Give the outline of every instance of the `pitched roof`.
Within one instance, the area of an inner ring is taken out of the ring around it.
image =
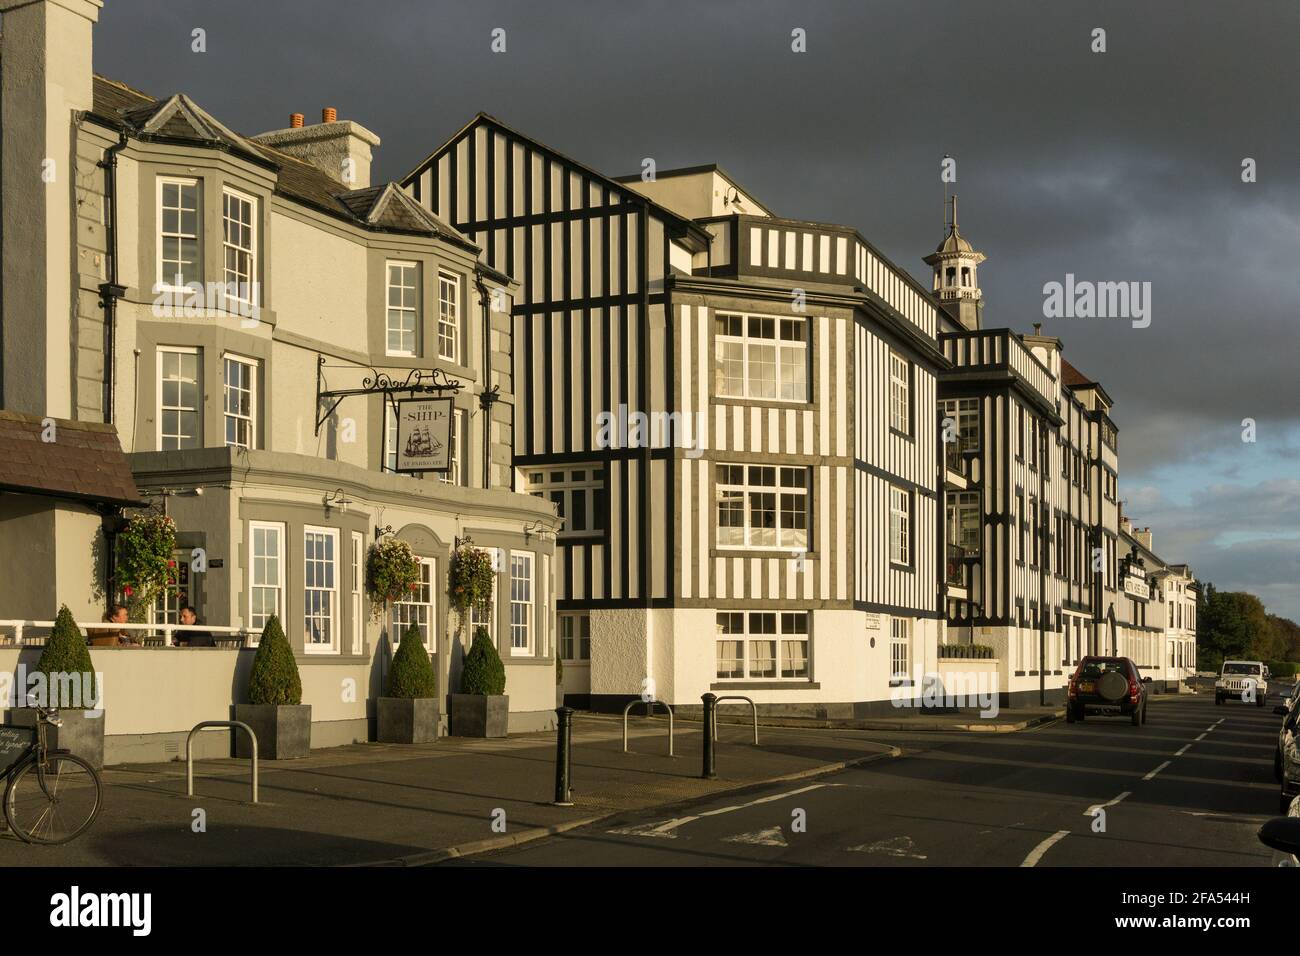
[[[1084,375],[1067,361],[1063,357],[1061,360],[1062,380],[1063,384],[1072,387],[1097,385],[1097,383]]]
[[[178,93],[162,101],[118,81],[94,75],[92,112],[101,119],[127,129],[136,135],[201,143],[228,150],[276,170],[276,193],[313,208],[371,230],[432,236],[445,239],[477,252],[479,246],[431,213],[424,215],[409,212],[418,203],[393,202],[391,197],[384,199],[384,210],[392,209],[388,215],[370,216],[375,204],[356,199],[354,194],[402,192],[391,182],[354,191],[310,163],[232,131],[186,95]]]
[[[126,506],[143,505],[114,425],[55,419],[0,410],[0,490]]]

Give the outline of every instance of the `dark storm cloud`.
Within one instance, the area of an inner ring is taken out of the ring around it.
[[[1042,285],[1071,273],[1082,279],[1151,281],[1152,327],[1138,330],[1121,320],[1048,321],[1077,366],[1103,382],[1116,401],[1126,475],[1187,463],[1249,416],[1278,429],[1300,420],[1300,389],[1295,386],[1297,253],[1300,246],[1299,4],[1293,2],[942,2],[420,3],[106,2],[96,40],[98,69],[156,94],[182,90],[246,133],[281,127],[292,110],[314,118],[328,104],[380,134],[376,175],[399,178],[481,108],[607,174],[638,171],[643,156],[669,166],[718,161],[781,215],[850,223],[913,274],[941,237],[943,217],[939,162],[945,152],[957,158],[963,230],[990,258],[981,271],[989,325],[1025,329],[1042,318]],[[208,53],[189,52],[192,28],[207,29]],[[1258,160],[1259,183],[1240,182],[1241,160]],[[490,30],[506,28],[508,52],[489,52]],[[789,52],[793,27],[807,30],[807,54]],[[1107,53],[1089,51],[1092,28],[1107,29]]]

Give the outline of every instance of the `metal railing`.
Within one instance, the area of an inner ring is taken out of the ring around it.
[[[669,721],[669,740],[668,755],[673,757],[674,723],[673,709],[667,703],[657,699],[645,700],[639,699],[630,702],[623,708],[623,752],[628,753],[628,717],[630,709],[638,703],[645,703],[647,711],[646,717],[652,716],[654,704],[662,705],[667,710]]]
[[[218,721],[214,720],[201,722],[193,727],[187,736],[186,745],[186,756],[187,796],[194,796],[192,740],[195,734],[203,729],[220,728],[240,729],[248,733],[251,746],[251,803],[258,804],[258,748],[256,734],[248,724],[238,721]]]
[[[715,707],[724,701],[733,700],[745,701],[750,705],[753,719],[753,730],[754,744],[758,745],[759,741],[758,734],[758,725],[756,705],[751,698],[740,695],[727,695],[714,698],[714,703]],[[717,727],[716,710],[715,717],[712,723],[712,735],[714,740],[717,741]]]
[[[947,470],[961,475],[969,478],[969,469],[967,452],[972,450],[973,442],[959,435],[953,435],[951,440],[944,440],[945,456],[945,463]]]
[[[155,646],[176,647],[175,637],[190,632],[206,633],[212,635],[215,646],[240,648],[256,646],[260,638],[260,632],[244,627],[208,625],[204,624],[186,625],[163,623],[117,623],[100,621],[90,622],[76,621],[76,626],[86,635],[91,631],[125,631],[129,633],[141,632],[142,646]],[[53,620],[0,619],[0,646],[43,646],[55,624]],[[29,631],[47,632],[29,635]]]

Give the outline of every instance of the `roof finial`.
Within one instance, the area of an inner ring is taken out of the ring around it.
[[[952,210],[952,228],[955,232],[957,228],[957,195],[954,193],[951,200]]]

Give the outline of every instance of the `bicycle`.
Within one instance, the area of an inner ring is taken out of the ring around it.
[[[89,763],[65,749],[48,749],[46,742],[46,726],[63,726],[56,710],[37,706],[37,720],[32,741],[13,763],[0,771],[0,778],[8,778],[3,800],[5,818],[11,830],[23,841],[30,844],[57,845],[69,842],[87,830],[97,817],[102,802],[102,783],[99,775]]]

